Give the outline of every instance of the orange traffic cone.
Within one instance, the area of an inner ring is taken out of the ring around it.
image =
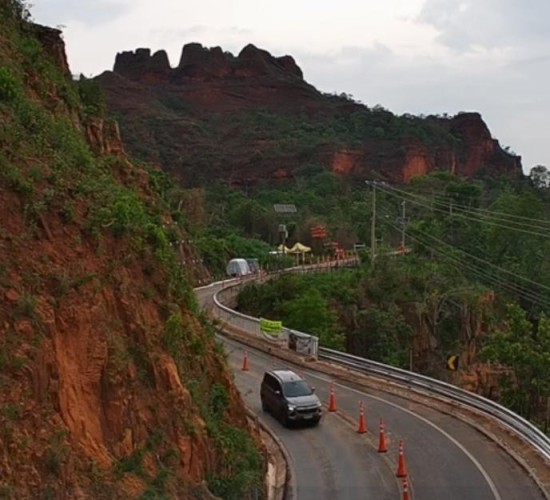
[[[378,452],[383,453],[387,452],[387,446],[385,432],[384,426],[382,418],[380,418],[379,429],[379,441]]]
[[[410,500],[410,498],[408,486],[408,482],[406,478],[404,478],[403,481],[402,487],[403,495],[402,500]]]
[[[357,432],[360,433],[366,433],[367,431],[366,422],[364,412],[364,408],[363,403],[364,402],[360,401],[359,406],[359,423]]]
[[[398,466],[396,476],[399,478],[403,478],[407,477],[407,473],[406,468],[403,447],[403,442],[401,439],[399,442],[399,447]]]
[[[332,382],[330,385],[329,408],[328,406],[328,412],[334,412],[337,410],[335,397],[334,386]]]
[[[244,351],[244,355],[242,367],[242,371],[247,371],[249,370],[248,361],[248,353],[246,349]]]

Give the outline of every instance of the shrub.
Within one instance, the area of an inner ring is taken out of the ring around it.
[[[0,101],[12,101],[17,99],[22,92],[20,83],[11,71],[10,69],[0,65]]]

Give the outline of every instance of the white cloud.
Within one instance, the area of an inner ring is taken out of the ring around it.
[[[548,37],[548,24],[547,20],[550,14],[550,4],[545,0],[530,0],[528,3],[522,0],[463,0],[459,3],[455,0],[426,0],[418,19],[423,22],[433,25],[440,33],[440,40],[451,47],[461,50],[477,47],[501,47],[523,45],[540,41],[547,43]]]
[[[38,0],[31,10],[34,17],[45,24],[54,26],[60,24],[66,25],[74,22],[78,22],[94,26],[99,25],[120,16],[123,16],[131,5],[131,0],[95,0],[91,2],[60,0]]]

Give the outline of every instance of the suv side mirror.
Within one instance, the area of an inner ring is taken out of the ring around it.
[[[310,388],[313,394],[314,392],[315,394],[315,387],[311,386]]]

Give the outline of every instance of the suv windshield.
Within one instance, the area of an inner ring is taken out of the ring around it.
[[[309,385],[303,380],[289,382],[283,383],[283,392],[286,397],[297,397],[311,395],[312,391]]]

